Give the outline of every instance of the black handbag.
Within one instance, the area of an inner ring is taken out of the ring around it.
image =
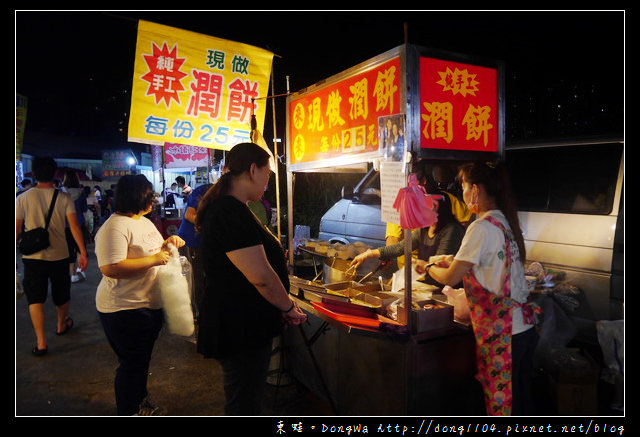
[[[19,243],[19,250],[22,255],[30,255],[46,249],[50,246],[48,230],[47,230],[58,194],[58,190],[56,189],[53,196],[46,219],[45,228],[40,227],[24,232]]]

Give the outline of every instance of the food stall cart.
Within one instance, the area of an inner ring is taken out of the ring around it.
[[[392,207],[398,188],[406,186],[410,161],[417,159],[459,160],[494,159],[502,153],[504,140],[502,84],[502,64],[498,61],[481,59],[404,44],[287,97],[287,151],[288,235],[293,235],[293,189],[296,173],[343,171],[372,163],[381,170],[382,220],[398,222]],[[315,282],[291,276],[291,296],[309,316],[309,323],[286,331],[284,338],[288,370],[299,381],[320,397],[328,401],[336,415],[483,415],[484,408],[479,386],[475,381],[475,348],[471,327],[453,321],[453,310],[444,302],[413,301],[412,286],[404,288],[404,305],[397,305],[397,320],[391,319],[375,305],[361,305],[373,298],[352,282],[340,293],[330,289],[333,284]],[[410,256],[410,230],[405,229],[405,260]],[[294,246],[291,238],[289,244],[289,264],[293,265]],[[405,284],[412,284],[411,269],[406,269]],[[383,299],[378,288],[376,297]]]
[[[169,203],[167,190],[176,176],[186,174],[186,182],[193,189],[202,184],[209,183],[214,165],[214,149],[189,145],[170,143],[166,143],[162,146],[152,146],[152,168],[157,174],[157,178],[161,184],[159,202],[158,206],[154,212],[154,222],[164,238],[177,234],[186,206],[186,199],[176,193],[172,193],[172,199]],[[154,181],[157,179],[154,174]]]

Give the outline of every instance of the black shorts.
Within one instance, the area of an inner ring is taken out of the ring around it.
[[[59,306],[64,304],[70,300],[70,284],[69,263],[67,258],[57,261],[48,261],[33,259],[22,259],[24,269],[23,288],[29,304],[44,303],[46,300],[50,281],[52,298],[55,305]]]

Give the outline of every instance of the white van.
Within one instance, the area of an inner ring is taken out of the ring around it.
[[[557,270],[566,273],[566,282],[581,288],[588,305],[582,305],[576,317],[594,320],[614,320],[623,318],[624,289],[624,140],[603,139],[599,140],[512,145],[506,146],[505,159],[518,200],[519,217],[525,240],[528,262],[538,261],[547,269]]]
[[[380,181],[379,173],[372,168],[368,172],[354,188],[348,187],[342,187],[342,198],[325,213],[321,219],[319,227],[319,239],[333,243],[338,242],[345,244],[361,241],[374,248],[384,246],[385,242],[386,223],[381,221],[381,204]]]
[[[624,289],[624,210],[623,206],[624,152],[624,141],[616,139],[591,140],[586,141],[516,144],[506,145],[505,158],[517,196],[520,222],[524,233],[528,262],[540,262],[545,268],[564,273],[566,282],[579,287],[586,301],[574,315],[577,320],[615,320],[623,318]],[[353,190],[343,189],[343,198],[327,211],[320,221],[319,239],[327,241],[347,243],[361,241],[376,247],[383,246],[386,224],[380,220],[380,194],[379,175],[372,168]],[[441,186],[451,184],[456,171],[450,171],[448,179],[438,181]],[[450,167],[460,165],[461,161],[447,161]]]

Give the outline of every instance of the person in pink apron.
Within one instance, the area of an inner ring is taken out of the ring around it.
[[[453,285],[462,280],[470,309],[473,329],[475,337],[478,372],[476,376],[483,388],[487,415],[530,415],[534,413],[531,389],[533,369],[533,356],[539,337],[534,326],[534,313],[540,313],[539,307],[528,301],[529,294],[524,275],[525,246],[507,174],[501,163],[476,162],[463,166],[460,171],[464,202],[476,215],[476,220],[468,227],[459,250],[455,255],[442,256],[436,264],[428,269],[430,276],[443,284]]]

